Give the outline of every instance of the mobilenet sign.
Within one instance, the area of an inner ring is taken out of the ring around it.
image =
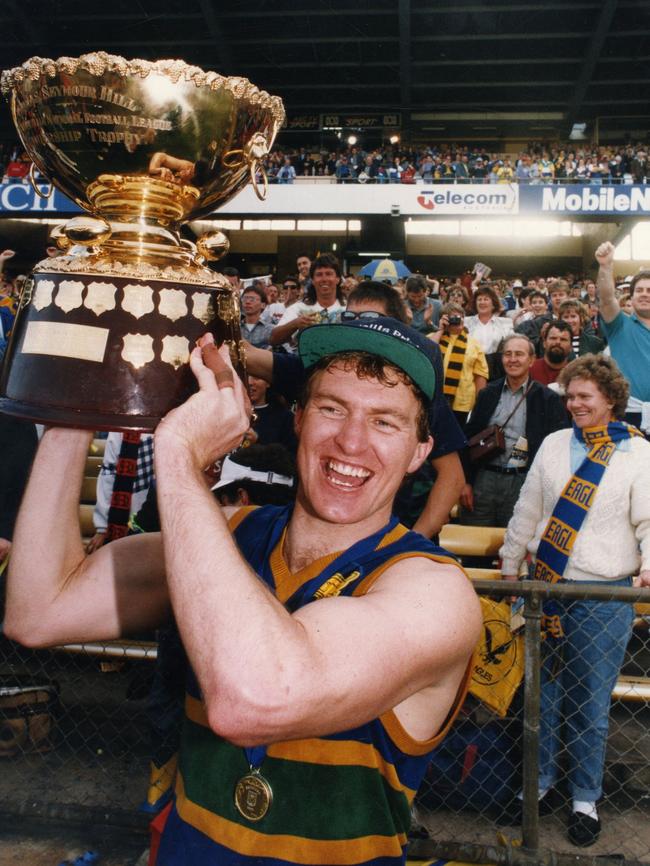
[[[625,214],[643,214],[650,213],[650,186],[598,186],[586,185],[581,187],[572,185],[567,187],[557,186],[545,186],[541,188],[541,208],[539,201],[524,202],[532,191],[535,199],[539,199],[540,187],[520,190],[522,201],[522,209],[530,211],[540,210],[544,213]],[[526,202],[529,207],[523,207]]]

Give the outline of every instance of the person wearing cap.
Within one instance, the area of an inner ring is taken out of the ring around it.
[[[632,278],[630,290],[633,313],[627,316],[621,309],[615,293],[613,270],[615,247],[608,241],[596,248],[595,257],[599,265],[597,284],[600,300],[600,322],[612,356],[630,385],[630,393],[625,421],[643,430],[646,438],[650,438],[650,269],[642,269]]]
[[[287,449],[278,444],[263,445],[255,444],[236,451],[223,459],[219,481],[210,488],[222,506],[244,506],[270,504],[276,505],[291,503],[295,496],[295,466]]]
[[[266,857],[283,864],[404,864],[412,798],[435,748],[458,712],[466,692],[470,657],[481,630],[480,605],[471,585],[455,561],[417,533],[409,532],[391,516],[393,499],[404,476],[420,467],[432,447],[426,413],[437,384],[425,338],[395,320],[381,318],[319,325],[302,331],[298,351],[309,374],[297,415],[299,480],[295,506],[221,510],[204,482],[203,468],[234,449],[250,425],[250,408],[244,386],[234,372],[226,345],[217,350],[209,334],[202,338],[189,359],[200,390],[166,416],[154,434],[162,532],[121,539],[86,558],[79,539],[78,499],[91,432],[49,428],[42,440],[17,524],[4,627],[9,637],[35,647],[112,637],[153,627],[173,611],[191,665],[175,798],[159,820],[163,828],[155,866],[211,866],[224,863],[253,864]]]
[[[464,474],[458,452],[466,446],[466,440],[443,393],[442,383],[444,378],[442,356],[436,344],[429,343],[427,347],[436,373],[436,389],[429,408],[429,422],[434,444],[428,460],[418,472],[410,476],[398,492],[395,510],[405,524],[435,541],[444,524],[448,522],[451,510],[456,504],[465,482]],[[247,348],[247,364],[249,372],[272,383],[274,389],[291,404],[298,399],[302,390],[305,372],[299,356]],[[346,311],[340,315],[347,319],[387,316],[404,322],[404,304],[394,288],[378,281],[364,280],[349,296]],[[421,492],[419,496],[414,494],[413,488],[416,484]]]
[[[488,174],[488,170],[483,159],[478,156],[470,170],[471,180],[485,183]]]

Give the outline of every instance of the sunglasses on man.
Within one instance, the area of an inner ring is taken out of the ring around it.
[[[355,312],[348,310],[341,311],[340,317],[342,321],[349,321],[357,319],[374,319],[381,318],[383,314],[375,311],[369,311]]]

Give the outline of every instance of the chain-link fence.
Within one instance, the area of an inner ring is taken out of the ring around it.
[[[415,817],[424,838],[413,841],[409,854],[474,862],[519,863],[603,863],[608,857],[619,862],[650,862],[650,622],[650,591],[591,584],[567,583],[554,586],[532,582],[505,585],[496,581],[478,581],[477,588],[482,597],[509,598],[515,585],[525,600],[522,631],[518,638],[484,617],[485,638],[476,658],[472,691],[485,695],[485,683],[498,692],[505,679],[523,662],[523,687],[516,689],[505,712],[506,692],[491,707],[470,694],[463,713],[435,755],[416,798]],[[596,798],[599,826],[572,817],[574,798],[583,802]],[[538,804],[538,794],[550,788]],[[602,799],[598,794],[602,775]]]
[[[573,584],[551,586],[530,582],[515,585],[492,581],[477,582],[479,594],[497,601],[512,594],[514,585],[526,600],[519,637],[485,613],[484,640],[475,661],[474,688],[459,719],[435,755],[415,800],[413,836],[409,856],[486,863],[604,863],[603,858],[650,863],[650,636],[648,619],[642,615],[650,600],[650,590]],[[169,782],[162,770],[173,750],[180,694],[174,691],[182,678],[183,660],[173,634],[162,633],[147,640],[30,651],[0,637],[0,812],[6,820],[26,815],[79,823],[88,820],[145,828],[155,801],[163,796]],[[597,806],[602,829],[596,843],[583,849],[567,840],[567,824],[576,787],[582,792],[597,779],[602,764],[604,793]],[[540,756],[545,776],[554,775],[552,788],[537,808]],[[586,610],[587,638],[569,651],[576,622]],[[508,679],[511,693],[491,700],[490,688],[498,689]],[[550,611],[549,600],[563,608]],[[623,661],[619,674],[616,650]],[[558,622],[566,632],[558,637]]]

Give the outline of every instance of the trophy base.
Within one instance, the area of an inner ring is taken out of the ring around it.
[[[64,427],[96,431],[119,432],[137,432],[152,433],[162,418],[156,416],[105,414],[99,412],[79,410],[75,411],[68,408],[49,407],[0,397],[0,413],[47,426]]]

